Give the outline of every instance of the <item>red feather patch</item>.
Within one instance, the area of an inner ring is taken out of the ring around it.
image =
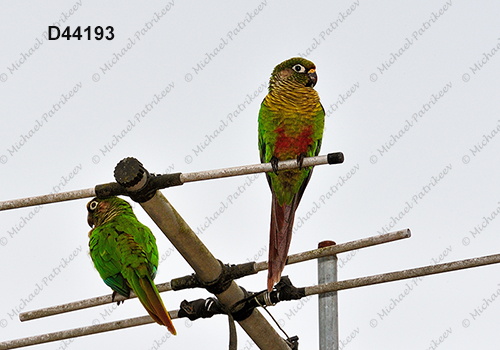
[[[278,159],[282,160],[295,158],[297,156],[302,153],[306,154],[309,146],[311,146],[313,142],[312,137],[312,126],[308,126],[299,134],[295,136],[289,136],[284,128],[280,127],[275,130],[278,134],[275,146],[275,155]]]

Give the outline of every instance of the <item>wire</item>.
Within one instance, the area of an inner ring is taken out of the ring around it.
[[[280,330],[281,330],[286,337],[286,339],[288,339],[290,338],[286,332],[284,330],[279,324],[269,311],[268,311],[266,306],[261,304],[258,299],[254,296],[255,301],[263,308],[276,324]]]

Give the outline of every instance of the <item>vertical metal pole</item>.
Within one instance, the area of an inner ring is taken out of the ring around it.
[[[320,350],[338,350],[338,304],[337,291],[318,295],[319,317],[319,336]],[[337,255],[323,257],[318,259],[318,285],[320,285],[337,281]],[[322,248],[336,244],[332,241],[323,241],[318,244],[318,248]]]

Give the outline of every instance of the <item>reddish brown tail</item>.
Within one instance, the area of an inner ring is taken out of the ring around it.
[[[145,300],[138,295],[141,302],[147,311],[150,315],[158,324],[166,326],[170,333],[176,336],[176,331],[168,313],[162,301],[158,291],[156,287],[151,279],[139,279],[140,284],[146,296]]]
[[[294,217],[297,206],[300,199],[295,195],[290,205],[283,204],[281,207],[278,203],[275,195],[273,192],[272,199],[271,221],[270,234],[269,252],[268,265],[268,280],[267,287],[270,292],[273,288],[274,284],[280,281],[281,275],[286,263],[289,247],[291,242]]]

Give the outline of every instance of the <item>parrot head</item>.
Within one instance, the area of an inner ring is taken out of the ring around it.
[[[96,197],[90,201],[87,205],[88,216],[87,217],[87,222],[92,229],[108,222],[118,215],[124,213],[128,212],[133,214],[132,209],[129,203],[122,199],[117,197],[113,197],[102,199]]]
[[[271,76],[269,87],[270,92],[276,87],[279,87],[283,82],[290,83],[292,82],[305,87],[313,88],[317,82],[316,66],[310,61],[300,57],[297,57],[286,60],[275,67]]]

